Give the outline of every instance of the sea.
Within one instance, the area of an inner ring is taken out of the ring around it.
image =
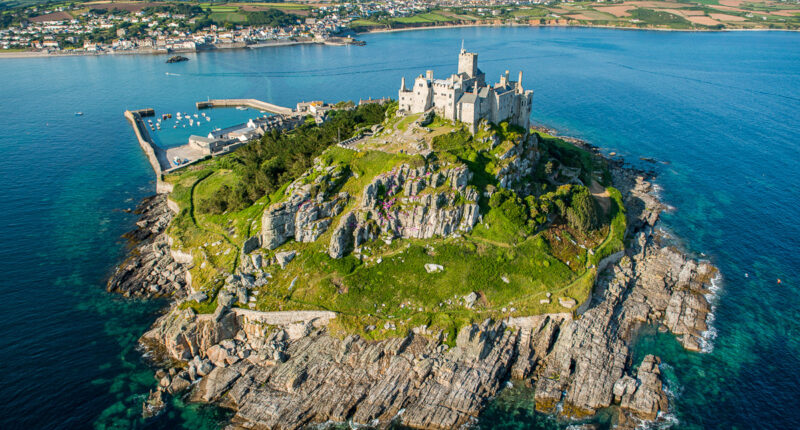
[[[479,53],[479,66],[493,83],[508,69],[514,79],[522,69],[524,87],[535,90],[532,121],[622,156],[633,166],[655,170],[661,199],[671,206],[660,225],[677,246],[720,267],[721,277],[715,280],[714,315],[703,353],[685,352],[671,334],[643,328],[633,348],[637,364],[648,353],[660,355],[671,408],[658,428],[781,429],[800,428],[800,255],[800,34],[787,32],[667,32],[577,28],[471,27],[362,35],[364,47],[307,45],[188,54],[189,62],[166,64],[164,55],[135,55],[0,59],[0,399],[0,429],[72,429],[219,428],[231,414],[221,409],[173,401],[167,413],[147,423],[141,419],[141,402],[157,382],[136,341],[168,303],[161,301],[130,300],[105,292],[105,283],[114,266],[126,256],[126,242],[120,236],[135,227],[136,216],[130,212],[142,198],[155,193],[154,175],[122,114],[126,109],[155,108],[157,115],[174,114],[156,133],[162,146],[185,144],[187,136],[240,123],[263,112],[213,108],[201,127],[174,122],[176,112],[196,114],[195,102],[213,98],[255,98],[286,106],[310,100],[338,101],[397,96],[402,76],[409,82],[429,68],[440,78],[455,72],[460,47]],[[490,403],[476,424],[483,429],[555,429],[577,424],[533,412],[532,390],[521,386],[510,387]],[[609,426],[608,412],[595,419],[601,429]]]

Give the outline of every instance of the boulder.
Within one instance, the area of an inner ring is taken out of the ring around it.
[[[296,251],[292,250],[293,251],[288,251],[276,253],[275,256],[277,263],[282,267],[280,268],[285,268],[288,263],[297,255]]]
[[[444,267],[440,265],[431,263],[425,263],[424,267],[427,273],[435,273],[440,272],[444,270]]]
[[[558,301],[561,306],[565,308],[570,309],[574,308],[577,304],[576,300],[573,299],[568,297],[560,297],[559,296]]]

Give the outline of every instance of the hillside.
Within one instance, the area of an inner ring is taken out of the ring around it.
[[[169,228],[173,249],[194,256],[190,273],[194,289],[205,291],[207,299],[183,304],[201,313],[216,310],[215,298],[222,289],[234,294],[238,307],[263,311],[328,310],[338,314],[329,327],[333,332],[356,333],[370,340],[403,335],[413,329],[453,342],[460,326],[485,319],[573,311],[588,298],[600,259],[621,250],[626,219],[619,192],[609,186],[609,175],[603,160],[553,137],[502,125],[484,124],[474,137],[460,125],[434,117],[425,127],[418,116],[396,116],[396,104],[339,111],[328,124],[304,126],[286,136],[270,135],[235,154],[207,161],[165,179],[176,186],[169,197],[181,209]],[[365,136],[345,147],[335,145],[337,132]]]

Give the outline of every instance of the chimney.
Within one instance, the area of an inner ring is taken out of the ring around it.
[[[405,81],[405,77],[402,77],[401,80],[401,85],[400,90],[403,91],[407,91],[406,88]]]
[[[433,77],[434,75],[432,70],[427,70],[426,73],[426,79],[430,81],[433,81]]]
[[[522,82],[523,76],[523,72],[521,71],[520,70],[516,87],[518,91],[518,92],[522,93],[523,91]]]

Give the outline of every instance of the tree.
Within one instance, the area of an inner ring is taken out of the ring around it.
[[[555,169],[555,165],[552,160],[550,161],[548,161],[545,165],[545,173],[547,176],[551,176],[553,174]]]
[[[594,198],[586,187],[575,187],[571,197],[571,202],[566,214],[567,220],[571,226],[577,230],[584,232],[597,228],[601,223],[597,203]]]

